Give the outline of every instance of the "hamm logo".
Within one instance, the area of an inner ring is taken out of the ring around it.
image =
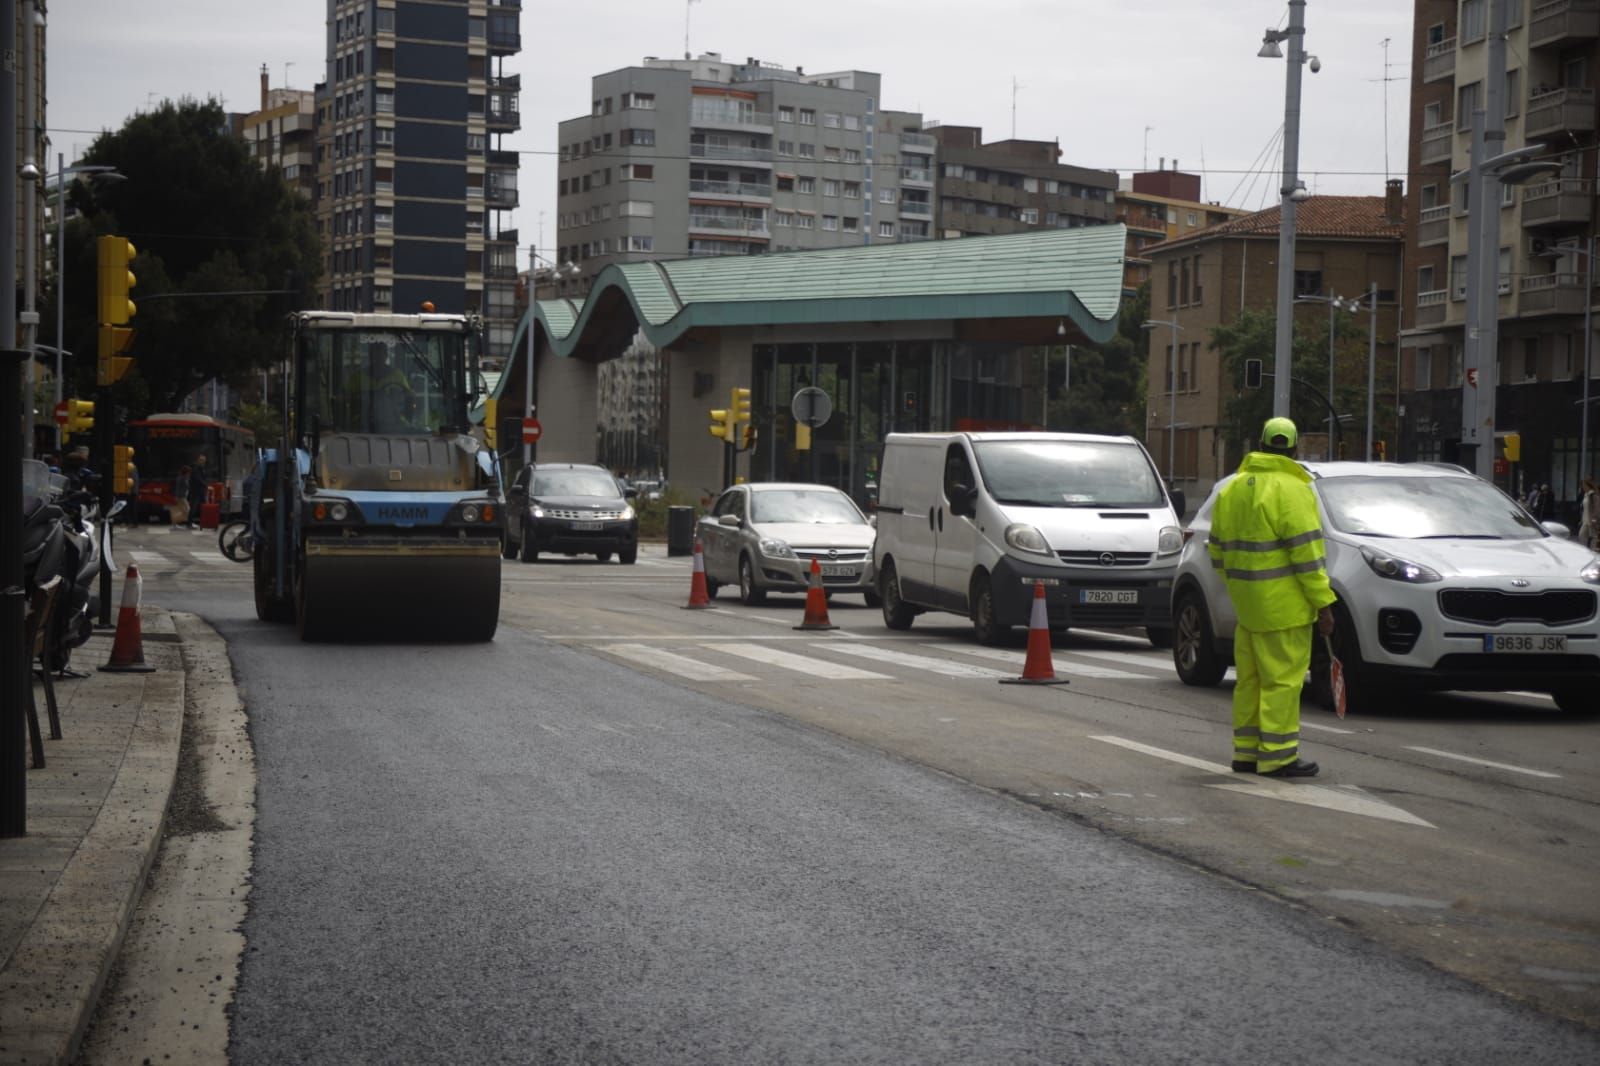
[[[377,507],[377,520],[382,521],[414,521],[428,518],[430,509],[425,505],[403,506],[381,506]]]

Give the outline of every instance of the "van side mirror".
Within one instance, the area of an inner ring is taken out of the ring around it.
[[[1173,508],[1180,520],[1187,511],[1187,503],[1185,493],[1180,489],[1171,489],[1168,494]]]
[[[950,511],[952,515],[962,517],[972,517],[975,513],[975,504],[977,497],[977,489],[957,482],[950,487]]]

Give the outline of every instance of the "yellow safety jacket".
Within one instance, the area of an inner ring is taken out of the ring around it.
[[[1264,452],[1252,452],[1246,456],[1234,478],[1222,490],[1213,511],[1208,548],[1213,567],[1222,570],[1240,625],[1250,631],[1267,632],[1308,625],[1315,620],[1318,610],[1336,601],[1325,569],[1325,546],[1310,474],[1293,459]]]

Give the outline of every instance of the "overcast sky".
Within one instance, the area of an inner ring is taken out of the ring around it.
[[[883,108],[923,112],[926,120],[984,127],[987,140],[1011,135],[1014,79],[1016,137],[1061,140],[1064,162],[1129,174],[1164,157],[1205,176],[1205,198],[1255,209],[1272,204],[1276,180],[1250,174],[1282,165],[1271,146],[1284,118],[1285,63],[1256,58],[1263,29],[1287,21],[1282,0],[701,0],[689,8],[683,0],[523,0],[523,52],[505,62],[506,74],[522,74],[522,132],[506,138],[505,147],[522,151],[521,207],[513,220],[525,245],[543,229],[542,247],[555,243],[556,123],[589,111],[591,76],[656,57],[683,54],[686,11],[690,12],[690,49],[805,68],[810,73],[858,68],[883,75]],[[273,87],[310,88],[323,77],[327,0],[55,0],[49,6],[48,116],[54,151],[80,152],[99,130],[119,127],[130,114],[165,98],[219,96],[229,110],[248,111],[259,105],[259,69],[266,63]],[[1383,40],[1388,42],[1387,173],[1404,172],[1412,6],[1402,0],[1308,0],[1306,49],[1323,61],[1320,73],[1304,77],[1300,172],[1313,192],[1380,195],[1386,171]]]

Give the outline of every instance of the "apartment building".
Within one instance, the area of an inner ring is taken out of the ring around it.
[[[811,74],[750,58],[738,64],[709,51],[692,60],[646,58],[643,63],[593,77],[590,113],[559,124],[557,262],[568,266],[562,294],[581,296],[606,264],[651,259],[754,254],[867,244],[928,235],[932,219],[932,139],[919,134],[920,116],[882,111],[879,74],[858,71]]]
[[[1163,156],[1156,171],[1136,172],[1119,185],[1115,205],[1115,220],[1127,226],[1124,293],[1130,296],[1151,279],[1151,263],[1144,253],[1148,247],[1250,214],[1247,210],[1203,202],[1201,176],[1180,172],[1176,158],[1169,171]]]
[[[1525,185],[1504,187],[1499,210],[1497,430],[1521,435],[1521,461],[1496,463],[1496,478],[1504,487],[1520,491],[1528,481],[1550,482],[1557,500],[1571,505],[1578,497],[1581,377],[1594,340],[1584,335],[1584,316],[1593,299],[1587,250],[1595,234],[1596,131],[1600,126],[1594,83],[1600,60],[1600,3],[1595,0],[1509,0],[1504,148],[1529,145],[1560,166],[1559,172]],[[1449,178],[1469,165],[1471,114],[1480,105],[1487,66],[1488,0],[1416,0],[1415,7],[1408,165],[1415,177],[1408,194],[1406,253],[1410,292],[1403,307],[1403,458],[1458,461],[1464,389],[1463,343],[1468,225],[1465,186]],[[1600,459],[1590,434],[1591,464]]]
[[[260,107],[255,111],[235,117],[235,131],[245,142],[252,156],[265,168],[278,168],[288,183],[301,191],[309,200],[314,197],[316,184],[315,91],[270,87],[267,67],[263,64],[260,74]]]
[[[520,52],[520,0],[460,0],[450,3],[397,3],[392,0],[328,0],[326,80],[316,88],[318,223],[326,252],[321,304],[329,309],[415,311],[426,300],[442,312],[483,314],[492,354],[505,354],[516,326],[517,234],[505,226],[517,204],[518,155],[502,147],[502,137],[519,129],[519,76],[504,74],[504,59]]]
[[[1225,438],[1225,403],[1239,392],[1242,383],[1225,377],[1222,359],[1209,343],[1213,327],[1234,323],[1245,310],[1270,311],[1276,307],[1279,206],[1145,248],[1154,276],[1151,298],[1151,318],[1178,323],[1177,332],[1163,326],[1151,335],[1147,399],[1149,448],[1163,474],[1173,478],[1197,506],[1218,479],[1235,470],[1242,453]],[[1377,286],[1377,381],[1382,397],[1395,396],[1395,344],[1400,322],[1398,291],[1402,255],[1401,182],[1393,181],[1384,197],[1316,196],[1298,204],[1294,279],[1297,308],[1298,327],[1317,336],[1327,331],[1330,312],[1327,296],[1355,297]],[[1363,440],[1367,355],[1367,311],[1357,313],[1362,340],[1343,344],[1333,353],[1339,412],[1353,414],[1349,440]],[[1327,439],[1318,427],[1304,426],[1302,454],[1318,456]],[[1394,426],[1379,419],[1376,437],[1391,440]]]
[[[1023,232],[1035,228],[1072,228],[1113,222],[1117,174],[1060,163],[1059,142],[1009,139],[985,144],[981,127],[929,124],[925,130],[937,143],[938,176],[936,229],[941,238]]]

